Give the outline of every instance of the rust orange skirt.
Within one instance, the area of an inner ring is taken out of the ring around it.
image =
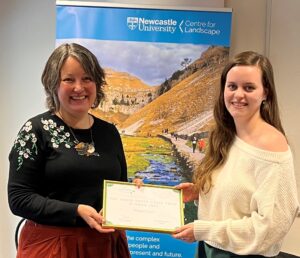
[[[97,231],[88,227],[59,227],[42,225],[29,221],[27,221],[23,227],[20,236],[19,245],[18,247],[17,258],[99,258],[130,258],[126,235],[124,231],[117,230],[112,233],[100,233]]]

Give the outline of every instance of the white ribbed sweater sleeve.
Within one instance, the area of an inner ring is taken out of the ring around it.
[[[206,195],[200,194],[199,198],[198,215],[199,220],[194,221],[194,234],[196,239],[200,241],[203,240],[214,247],[242,255],[249,254],[258,254],[266,256],[274,256],[279,253],[284,237],[290,228],[299,210],[299,203],[297,197],[297,193],[296,182],[294,174],[293,159],[290,149],[286,152],[271,152],[262,150],[254,147],[244,142],[240,139],[236,138],[233,145],[230,150],[228,158],[224,165],[215,174],[213,181],[214,186],[210,192]]]

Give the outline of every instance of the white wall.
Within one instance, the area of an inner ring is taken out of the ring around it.
[[[294,155],[296,176],[298,186],[298,196],[300,196],[300,136],[299,110],[300,84],[300,31],[299,27],[300,23],[300,0],[273,0],[270,5],[270,43],[268,51],[270,59],[274,65],[274,73],[275,73],[282,119]],[[300,217],[298,217],[284,242],[283,249],[296,255],[300,256]]]
[[[40,77],[46,60],[55,47],[55,0],[28,0],[24,1],[12,0],[1,0],[0,5],[0,85],[1,92],[0,97],[1,102],[0,117],[1,124],[0,143],[0,215],[0,258],[15,258],[14,235],[15,226],[19,218],[12,216],[8,208],[7,199],[8,154],[18,131],[26,119],[44,110],[44,94],[40,81]]]
[[[28,118],[44,110],[44,95],[40,80],[41,73],[46,60],[53,49],[55,44],[55,0],[29,0],[25,1],[11,0],[1,0],[0,7],[0,72],[1,104],[0,115],[1,127],[0,140],[1,144],[0,151],[0,209],[1,213],[0,226],[0,258],[11,258],[15,256],[14,243],[14,231],[18,218],[11,215],[7,203],[6,187],[8,172],[8,162],[7,157],[17,132],[24,121]],[[299,174],[300,164],[299,158],[300,152],[299,138],[296,134],[300,132],[297,110],[297,98],[300,94],[300,75],[298,61],[300,59],[299,22],[300,0],[225,0],[225,7],[233,7],[233,17],[231,55],[241,51],[249,49],[268,54],[274,66],[280,105],[282,109],[283,121],[295,155],[296,173]],[[224,0],[206,0],[202,1],[196,0],[149,0],[142,3],[171,5],[176,2],[176,6],[208,6],[212,7],[223,6]],[[300,218],[297,218],[283,246],[283,251],[300,256],[299,234],[300,230]],[[107,1],[109,2],[141,3],[137,0],[118,1]]]
[[[242,51],[251,50],[263,53],[265,52],[266,36],[266,25],[265,27],[267,8],[266,0],[253,0],[249,1],[245,0],[225,0],[225,7],[232,8],[233,12],[232,17],[232,32],[230,54],[232,56]]]
[[[81,2],[96,2],[115,3],[124,4],[137,5],[141,5],[141,4],[145,5],[156,6],[160,6],[164,5],[165,6],[169,6],[198,7],[223,7],[224,5],[224,0],[142,0],[144,1],[138,0],[78,0]],[[74,1],[78,1],[76,0],[64,0],[67,2]]]

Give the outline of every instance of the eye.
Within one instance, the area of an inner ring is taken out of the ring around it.
[[[70,83],[74,82],[74,79],[70,77],[66,77],[61,80],[66,83]]]
[[[235,84],[231,83],[230,83],[226,85],[227,88],[232,91],[236,89],[237,87]]]
[[[252,92],[255,88],[255,87],[251,85],[247,85],[246,87],[245,85],[245,90],[248,92]]]
[[[84,76],[82,80],[85,82],[90,82],[94,80],[89,76],[86,76],[85,78]]]

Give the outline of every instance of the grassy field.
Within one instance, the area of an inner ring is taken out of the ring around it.
[[[142,137],[122,136],[122,140],[125,152],[128,170],[128,177],[132,177],[138,171],[145,170],[149,166],[149,162],[147,158],[142,154],[149,154],[154,155],[150,158],[154,159],[156,158],[163,162],[170,162],[172,158],[171,155],[171,143],[168,142],[158,137]],[[160,156],[155,156],[156,154],[166,155],[162,161]]]

